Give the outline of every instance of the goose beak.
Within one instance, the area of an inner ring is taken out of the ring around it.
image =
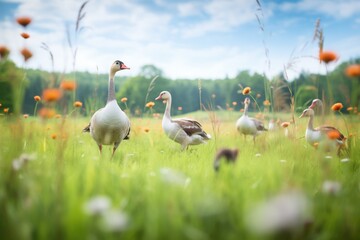
[[[124,64],[121,64],[120,69],[120,70],[129,69],[129,70],[131,69]]]
[[[304,112],[298,117],[301,118],[304,116]]]
[[[161,99],[161,95],[159,95],[159,96],[154,99],[156,100],[160,100]]]

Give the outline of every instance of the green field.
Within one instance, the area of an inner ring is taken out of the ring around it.
[[[0,117],[0,230],[2,239],[357,239],[360,223],[360,172],[359,119],[357,115],[344,117],[332,115],[327,117],[327,122],[339,128],[348,138],[348,152],[341,156],[331,153],[324,153],[307,144],[304,138],[307,119],[298,119],[289,127],[290,137],[284,137],[284,129],[265,133],[257,137],[255,146],[250,136],[246,139],[235,130],[235,124],[240,112],[214,112],[216,113],[199,112],[189,115],[200,121],[205,129],[213,138],[207,144],[189,147],[187,151],[180,151],[180,146],[166,137],[161,128],[161,119],[145,118],[130,118],[132,126],[130,141],[123,141],[111,160],[112,147],[104,146],[102,156],[90,135],[82,132],[82,128],[88,123],[89,118],[73,117],[45,120],[39,118],[15,119],[5,115]],[[213,170],[213,160],[217,149],[224,148],[239,148],[239,155],[235,165],[222,164],[218,173]],[[282,115],[283,120],[290,121],[290,116]]]

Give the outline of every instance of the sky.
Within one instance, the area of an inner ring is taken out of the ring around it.
[[[259,0],[261,10],[256,0],[90,0],[84,9],[85,16],[80,23],[81,31],[75,34],[75,25],[79,8],[84,1],[66,0],[0,0],[0,45],[6,45],[11,51],[10,58],[20,66],[52,71],[52,64],[48,52],[41,47],[44,42],[54,55],[54,70],[69,72],[73,70],[73,51],[77,47],[77,55],[74,68],[79,71],[88,71],[94,73],[107,73],[112,63],[117,59],[122,61],[132,70],[120,73],[125,76],[136,76],[143,65],[152,64],[163,71],[164,76],[173,79],[216,79],[236,76],[240,71],[248,70],[252,73],[257,72],[271,78],[285,71],[290,81],[302,72],[317,73],[325,73],[325,66],[318,62],[318,42],[313,40],[316,22],[319,18],[324,35],[324,49],[336,52],[339,56],[338,61],[329,65],[327,69],[331,70],[342,62],[360,57],[360,0],[297,0],[291,1],[269,0]],[[25,65],[19,51],[24,45],[32,51],[34,55]],[[32,23],[25,29],[17,24],[15,19],[22,16],[32,17]],[[25,40],[19,36],[24,30],[30,34],[30,38]],[[71,39],[72,49],[69,45],[68,35]]]

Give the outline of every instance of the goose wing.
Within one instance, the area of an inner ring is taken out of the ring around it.
[[[324,134],[325,134],[329,137],[333,138],[334,140],[334,136],[337,140],[342,141],[346,139],[346,138],[337,128],[330,126],[321,126],[315,129],[316,130],[317,130]]]
[[[257,130],[260,131],[266,131],[269,129],[266,129],[263,123],[263,122],[260,121],[260,120],[252,118],[250,118],[254,123],[256,127]]]
[[[200,123],[195,120],[182,118],[183,119],[173,119],[172,122],[177,123],[185,132],[188,136],[193,136],[191,135],[197,134],[205,138],[208,138],[208,135],[204,132]]]

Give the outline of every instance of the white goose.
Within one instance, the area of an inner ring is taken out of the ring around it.
[[[317,128],[313,127],[314,114],[314,110],[311,108],[307,108],[309,109],[305,109],[299,118],[305,117],[309,117],[309,120],[305,135],[306,140],[310,145],[315,146],[318,144],[321,144],[321,147],[328,151],[333,149],[337,147],[341,147],[344,146],[346,138],[344,136],[339,130],[334,127],[330,126],[321,126]]]
[[[246,136],[247,135],[252,135],[253,137],[254,143],[255,141],[255,137],[263,131],[267,131],[267,129],[265,128],[263,123],[259,120],[252,118],[251,119],[248,115],[248,108],[250,103],[250,99],[249,98],[245,98],[244,103],[244,111],[242,116],[238,119],[236,123],[236,127],[238,131]]]
[[[100,109],[94,113],[92,117],[88,126],[84,128],[83,132],[89,132],[98,145],[100,152],[102,151],[102,145],[113,145],[113,149],[112,156],[123,139],[129,139],[130,127],[130,122],[126,114],[122,111],[117,102],[115,96],[114,78],[117,71],[126,69],[130,69],[122,61],[116,60],[111,66],[110,70],[108,86],[108,98],[105,107]]]
[[[181,144],[182,150],[186,149],[190,145],[196,145],[204,143],[212,137],[204,131],[200,123],[194,120],[182,118],[180,119],[172,119],[170,113],[172,100],[171,95],[168,91],[162,91],[159,95],[155,100],[166,100],[166,106],[162,122],[162,126],[165,133],[170,139],[176,142]]]

